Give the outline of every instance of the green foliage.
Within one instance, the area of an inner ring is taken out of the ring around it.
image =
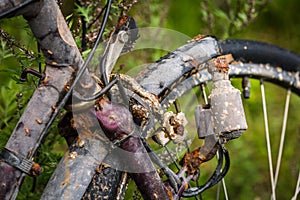
[[[268,6],[269,0],[224,0],[226,1],[216,0],[186,1],[184,5],[179,2],[175,0],[171,7],[171,11],[170,15],[172,19],[168,20],[171,22],[170,27],[174,28],[178,27],[183,30],[188,30],[188,32],[194,34],[190,36],[198,34],[205,34],[214,35],[222,39],[227,38],[236,34],[244,30],[249,24],[255,20],[260,12]],[[181,28],[185,26],[185,28]]]
[[[93,5],[89,5],[85,8],[76,4],[77,10],[77,11],[79,14],[79,16],[83,16],[84,20],[89,24],[93,18],[92,14],[91,13],[94,9],[93,10]]]
[[[60,8],[61,8],[71,31],[78,47],[83,53],[83,58],[85,58],[89,51],[92,47],[94,43],[99,30],[101,26],[101,22],[104,15],[105,1],[84,1],[68,2],[71,0],[63,0],[60,4]],[[108,38],[112,30],[112,26],[116,24],[118,18],[121,14],[120,1],[113,1],[111,7],[111,11],[109,17],[108,24],[104,31],[104,39]],[[87,46],[83,50],[83,45]],[[83,39],[83,34],[85,38]]]
[[[13,56],[13,52],[12,54],[6,47],[7,43],[7,41],[3,40],[1,40],[1,49],[2,55],[1,53],[0,63],[1,63],[3,59],[7,59]]]
[[[20,82],[19,77],[23,69],[37,67],[39,64],[39,62],[43,62],[43,58],[40,55],[36,50],[29,50],[14,37],[20,37],[17,35],[13,36],[1,29],[0,32],[1,53],[0,60],[0,78],[4,81],[1,85],[0,90],[0,136],[0,147],[3,147],[6,142],[23,110],[37,84],[38,80],[34,77],[28,77],[28,82],[24,83]],[[2,21],[4,28],[8,22],[18,24],[18,22],[11,19]],[[28,30],[28,28],[25,28],[26,34],[27,36],[29,34],[28,39],[33,37]]]
[[[17,111],[18,109],[17,100],[16,102],[17,98],[18,91],[13,86],[13,81],[9,81],[11,82],[8,82],[8,85],[2,86],[0,89],[0,100],[1,98],[0,107],[0,149],[4,146],[8,139],[10,134],[12,131],[14,127],[12,122],[15,122],[19,116]]]

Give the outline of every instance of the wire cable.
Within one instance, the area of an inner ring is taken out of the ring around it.
[[[8,17],[9,15],[10,14],[26,6],[35,1],[38,1],[36,0],[29,0],[27,1],[26,1],[22,3],[18,4],[20,5],[15,6],[8,10],[1,13],[0,14],[0,19]]]
[[[81,101],[92,101],[98,98],[106,93],[111,89],[114,84],[118,83],[118,79],[116,78],[115,78],[107,84],[103,89],[94,95],[89,97],[83,97],[79,94],[74,91],[74,96]]]

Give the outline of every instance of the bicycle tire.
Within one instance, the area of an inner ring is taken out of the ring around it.
[[[226,40],[217,42],[220,48],[218,54],[210,56],[212,58],[222,54],[231,54],[236,61],[241,61],[242,63],[257,64],[257,65],[264,64],[269,64],[268,68],[273,68],[280,73],[280,68],[285,71],[294,73],[300,71],[300,57],[296,54],[282,48],[272,45],[260,42],[245,40]],[[189,77],[194,74],[189,74],[190,71],[185,71],[181,69],[177,70],[179,74],[173,75],[173,79],[165,81],[165,78],[171,76],[167,74],[161,74],[162,70],[157,68],[157,66],[150,65],[145,71],[140,73],[137,77],[137,80],[147,91],[161,97],[164,90],[172,90],[181,80],[179,78],[187,75],[188,73]],[[274,81],[279,80],[277,84],[282,82],[284,82],[277,77],[272,78],[274,74],[267,75],[268,71],[265,71],[266,75],[262,74],[261,77],[268,76],[268,81]],[[230,73],[230,77],[246,76],[246,74],[239,71],[231,70]],[[248,75],[255,78],[259,77],[261,72],[257,70],[251,71],[247,69],[243,71],[249,71]],[[202,76],[202,77],[207,76],[203,82],[209,81],[211,77],[205,70],[199,72],[197,77]],[[294,77],[295,84],[290,86],[295,93],[299,94],[299,86],[297,85],[298,77]],[[162,58],[159,62],[163,62],[165,67],[168,63],[167,60],[175,56],[171,54]],[[192,66],[188,66],[186,68],[190,70],[194,67]],[[165,82],[168,82],[163,86],[161,85]],[[198,81],[194,84],[200,84]],[[286,83],[284,86],[287,87]]]

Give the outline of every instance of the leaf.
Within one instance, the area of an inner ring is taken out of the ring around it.
[[[213,14],[221,19],[224,19],[229,22],[231,20],[229,20],[227,15],[224,11],[220,9],[215,9],[217,10],[214,10]]]
[[[92,15],[90,14],[93,8],[92,9],[92,5],[90,5],[86,8],[82,7],[77,4],[76,4],[78,12],[79,12],[79,15],[84,17],[87,23],[89,23],[92,19]]]
[[[238,18],[243,22],[246,23],[248,21],[247,16],[247,14],[243,12],[242,12],[238,14]]]

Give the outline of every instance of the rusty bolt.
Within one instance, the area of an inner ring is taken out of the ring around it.
[[[26,137],[27,136],[31,136],[30,129],[26,127],[24,128],[25,132]]]
[[[39,124],[42,124],[42,120],[38,119],[34,120]]]
[[[31,166],[30,174],[34,176],[40,175],[43,171],[43,168],[37,163],[33,163],[32,168]]]

